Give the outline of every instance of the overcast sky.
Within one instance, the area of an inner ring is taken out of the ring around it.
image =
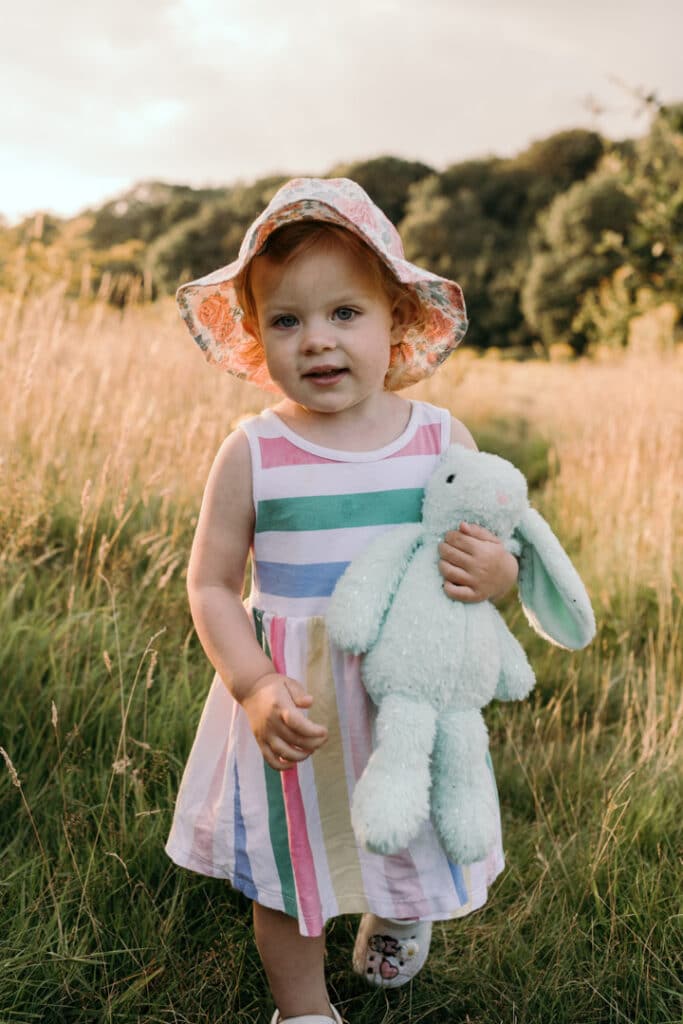
[[[683,100],[683,4],[675,0],[388,0],[147,0],[0,0],[0,212],[12,219],[42,207],[68,216],[145,178],[193,185],[226,184],[272,172],[322,174],[336,162],[388,154],[421,160],[438,168],[465,158],[489,154],[509,155],[554,131],[573,126],[596,127],[612,138],[640,134],[646,123],[614,79],[657,94],[662,101]],[[588,96],[605,108],[599,116],[589,112]]]

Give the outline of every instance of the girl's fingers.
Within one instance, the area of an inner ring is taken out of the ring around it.
[[[460,524],[458,532],[462,534],[467,535],[484,540],[493,541],[497,541],[500,539],[497,536],[487,529],[477,524],[472,524],[465,522]]]
[[[294,763],[302,761],[310,756],[310,752],[279,740],[273,740],[270,745],[270,749],[278,759]]]
[[[285,687],[293,703],[293,708],[283,708],[281,715],[282,721],[301,736],[310,737],[326,737],[327,731],[324,727],[312,721],[299,709],[307,710],[313,705],[313,698],[296,680],[285,679]]]
[[[286,677],[283,678],[284,685],[293,703],[298,707],[309,707],[313,702],[313,697],[301,685],[297,680]]]
[[[291,699],[294,706],[290,708],[285,707],[281,713],[281,718],[285,725],[300,736],[312,738],[319,737],[326,737],[328,731],[323,727],[310,720],[299,708],[308,709],[313,703],[313,697],[295,680],[287,678],[284,682],[285,688]]]
[[[280,738],[274,738],[269,745],[262,747],[264,756],[270,765],[276,769],[281,771],[305,760],[314,752],[314,749],[305,749],[297,745],[293,745],[284,741]]]
[[[443,586],[444,592],[452,599],[466,603],[474,603],[479,602],[481,598],[471,586],[462,586],[446,581]]]
[[[301,739],[312,739],[323,738],[327,736],[327,731],[325,727],[310,720],[298,710],[285,708],[281,712],[280,716],[282,723]]]
[[[281,772],[293,767],[298,763],[296,760],[282,757],[276,754],[269,748],[262,747],[262,755],[269,766],[275,770]]]
[[[463,567],[455,565],[441,558],[438,564],[439,571],[446,581],[457,585],[471,585],[473,582],[472,574]]]
[[[306,736],[301,733],[289,727],[286,723],[282,722],[273,730],[273,737],[280,741],[288,744],[294,747],[299,747],[309,752],[318,748],[327,738],[327,732],[322,726],[323,730],[320,734],[313,736]]]
[[[456,544],[452,544],[445,540],[440,543],[438,547],[439,553],[443,559],[451,564],[462,565],[468,565],[474,562],[474,555],[473,540],[464,538]]]
[[[481,539],[474,535],[470,535],[460,528],[448,531],[444,536],[443,540],[452,547],[463,549],[471,549],[474,545],[476,540]],[[465,527],[466,523],[461,525]]]
[[[458,531],[449,531],[444,537],[444,542],[451,548],[469,555],[476,555],[481,548],[482,542],[500,544],[502,543],[498,537],[486,529],[477,525],[463,523]]]

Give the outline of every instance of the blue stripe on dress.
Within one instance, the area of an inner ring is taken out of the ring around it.
[[[258,900],[257,890],[254,884],[249,857],[247,851],[246,829],[241,810],[240,786],[236,760],[234,766],[234,831],[235,853],[235,874],[240,883],[239,888],[250,900]]]
[[[461,865],[452,863],[449,860],[448,864],[450,871],[461,906],[465,905],[469,902],[470,898],[464,878]]]
[[[332,594],[337,581],[349,564],[348,562],[334,562],[299,564],[257,561],[255,565],[255,575],[260,593],[289,597],[325,597]]]

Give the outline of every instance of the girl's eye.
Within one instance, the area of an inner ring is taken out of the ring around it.
[[[356,314],[356,311],[348,307],[340,307],[334,312],[338,320],[345,321],[349,321],[353,319]]]
[[[297,325],[297,318],[289,313],[276,318],[273,322],[273,326],[284,328],[291,328]]]

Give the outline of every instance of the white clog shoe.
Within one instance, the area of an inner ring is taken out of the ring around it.
[[[399,987],[409,982],[423,966],[427,958],[431,941],[432,921],[383,919],[373,914],[364,914],[361,920],[354,948],[352,961],[353,969],[371,985],[387,988]]]

